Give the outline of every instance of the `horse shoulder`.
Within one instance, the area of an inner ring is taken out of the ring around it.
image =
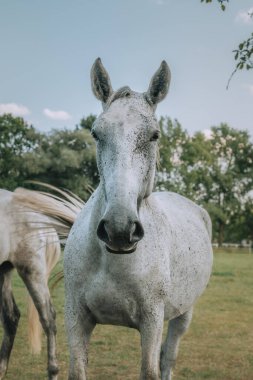
[[[192,220],[196,219],[203,223],[205,227],[210,238],[211,239],[212,226],[210,217],[207,211],[189,199],[183,196],[176,193],[167,191],[161,192],[153,192],[149,198],[149,204],[155,206],[157,211],[157,215],[165,214],[173,218],[173,215],[177,216],[182,215],[185,219],[190,218]]]

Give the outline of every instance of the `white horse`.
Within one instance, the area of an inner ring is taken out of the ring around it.
[[[73,203],[74,198],[62,191],[53,187],[47,186],[68,197],[70,202],[53,195],[22,189],[17,189],[14,193],[6,190],[0,190],[0,314],[4,332],[0,353],[0,380],[5,376],[20,317],[20,313],[13,296],[11,285],[11,279],[12,269],[16,268],[18,273],[24,282],[30,294],[28,319],[31,348],[34,353],[38,353],[41,348],[41,334],[40,321],[47,338],[48,360],[48,380],[57,380],[58,367],[56,356],[56,344],[55,337],[56,333],[55,312],[50,299],[50,295],[47,283],[51,271],[59,260],[61,251],[58,235],[54,227],[59,228],[59,232],[68,234],[69,228],[58,220],[64,213],[64,221],[72,224],[79,210]],[[49,213],[58,219],[48,218],[45,214]],[[20,379],[26,376],[20,372]]]
[[[161,376],[162,380],[169,380],[176,360],[180,338],[190,324],[193,306],[206,287],[210,276],[212,264],[211,229],[210,219],[206,211],[189,200],[172,192],[152,192],[157,158],[157,141],[159,137],[159,127],[154,114],[157,103],[164,99],[168,91],[170,80],[170,72],[167,63],[163,61],[151,81],[148,91],[143,94],[137,93],[126,87],[113,92],[109,77],[98,57],[91,69],[91,78],[94,95],[103,103],[103,112],[94,123],[92,132],[97,144],[97,163],[100,175],[100,184],[76,219],[67,241],[64,254],[65,300],[65,316],[70,356],[69,380],[86,380],[87,352],[90,337],[96,323],[127,326],[139,330],[141,336],[142,358],[140,380],[158,380]],[[166,339],[162,345],[162,335],[164,320],[169,320],[169,329]]]

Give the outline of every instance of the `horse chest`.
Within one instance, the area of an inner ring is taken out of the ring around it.
[[[153,265],[139,266],[134,270],[131,265],[121,262],[121,258],[111,257],[111,260],[118,260],[118,262],[113,264],[100,267],[100,269],[92,273],[92,276],[88,276],[87,280],[84,285],[85,303],[94,316],[97,322],[103,324],[113,324],[134,327],[138,327],[142,312],[148,312],[153,309],[154,305],[158,302],[164,302],[168,289],[168,284],[158,267]],[[124,259],[132,260],[130,256]]]
[[[132,292],[131,286],[127,286],[124,282],[119,283],[118,280],[114,279],[109,275],[100,271],[96,276],[94,276],[91,282],[86,289],[85,296],[85,301],[89,309],[92,313],[98,323],[105,324],[110,324],[134,327],[138,326],[139,312],[139,306],[138,302],[139,298],[137,294]]]

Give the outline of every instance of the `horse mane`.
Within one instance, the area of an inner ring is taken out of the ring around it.
[[[109,99],[108,102],[108,106],[112,104],[115,101],[120,98],[129,97],[131,95],[132,91],[129,86],[126,86],[122,87],[115,92],[113,94]]]

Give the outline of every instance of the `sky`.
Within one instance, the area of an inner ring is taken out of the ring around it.
[[[215,0],[210,4],[204,4],[197,0],[15,0],[0,0],[0,114],[8,112],[21,116],[38,129],[45,132],[59,128],[74,128],[81,118],[90,114],[98,115],[102,110],[101,105],[92,93],[90,83],[90,70],[95,58],[100,57],[109,74],[114,90],[127,84],[135,91],[143,92],[147,90],[151,78],[164,58],[169,65],[172,75],[170,90],[166,99],[158,105],[157,114],[177,119],[191,134],[198,130],[207,131],[212,126],[226,121],[231,127],[248,130],[253,137],[253,71],[243,71],[235,74],[227,91],[226,85],[235,65],[232,50],[253,31],[253,20],[246,15],[253,6],[253,0],[230,0],[227,10],[223,13]]]

